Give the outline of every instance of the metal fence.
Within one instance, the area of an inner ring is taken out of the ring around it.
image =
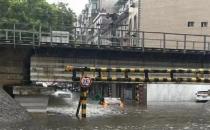
[[[141,31],[141,32],[125,30],[121,30],[113,29],[104,31],[103,29],[95,28],[72,27],[72,29],[68,31],[64,30],[53,30],[52,28],[44,29],[40,26],[36,27],[30,26],[29,25],[25,26],[14,24],[11,26],[3,28],[1,25],[0,34],[0,44],[7,44],[15,46],[22,45],[28,45],[36,47],[45,46],[50,47],[54,46],[59,47],[69,47],[102,48],[110,49],[131,50],[135,50],[142,51],[149,50],[172,51],[170,50],[185,52],[189,51],[202,52],[206,53],[206,52],[210,51],[210,35],[204,35],[182,34],[173,33],[155,32],[145,32]]]

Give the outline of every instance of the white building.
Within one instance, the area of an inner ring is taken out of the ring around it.
[[[210,2],[209,0],[151,0],[128,0],[135,5],[129,9],[129,28],[135,31],[136,27],[141,31],[152,32],[159,32],[176,33],[187,34],[206,35],[210,35],[209,24],[210,16],[208,13]],[[206,39],[206,46],[204,43],[204,36],[186,36],[186,49],[201,50],[205,49],[209,51],[209,45],[210,39],[208,36]],[[167,35],[166,38],[175,41],[166,43],[166,48],[173,49],[184,49],[184,36]],[[152,43],[146,40],[145,47],[163,47],[163,43],[159,41]],[[145,38],[159,39],[163,39],[163,35],[155,35],[151,34],[146,36]],[[140,12],[138,17],[138,8],[139,10],[138,2],[141,1],[140,6]],[[139,24],[139,29],[138,27]]]

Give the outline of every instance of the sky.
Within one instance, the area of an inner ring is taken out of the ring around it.
[[[54,3],[61,2],[68,3],[70,8],[74,11],[77,15],[78,16],[84,8],[86,6],[84,5],[88,3],[88,0],[46,0],[50,3]]]

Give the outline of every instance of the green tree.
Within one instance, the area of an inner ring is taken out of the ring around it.
[[[75,15],[73,12],[69,7],[68,9],[68,5],[63,3],[59,3],[58,5],[52,4],[47,3],[46,0],[0,0],[0,25],[1,29],[2,27],[7,28],[5,27],[11,28],[15,22],[19,28],[26,29],[30,28],[35,27],[35,29],[38,29],[41,24],[43,30],[49,30],[50,26],[54,30],[66,30],[70,31],[74,21],[77,19],[75,19]]]

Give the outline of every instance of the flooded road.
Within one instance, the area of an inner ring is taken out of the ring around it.
[[[138,105],[132,104],[126,104],[124,109],[120,109],[118,106],[112,107],[104,108],[98,105],[98,102],[89,100],[89,103],[87,107],[87,119],[79,119],[75,117],[76,110],[78,101],[78,97],[74,95],[74,98],[70,100],[66,100],[60,99],[53,97],[50,98],[48,113],[44,114],[32,114],[33,120],[22,124],[14,124],[3,128],[2,130],[173,130],[171,129],[178,130],[210,130],[210,103],[206,103],[184,102],[180,103],[170,102],[161,103],[153,102],[149,102],[147,108],[142,109]]]

